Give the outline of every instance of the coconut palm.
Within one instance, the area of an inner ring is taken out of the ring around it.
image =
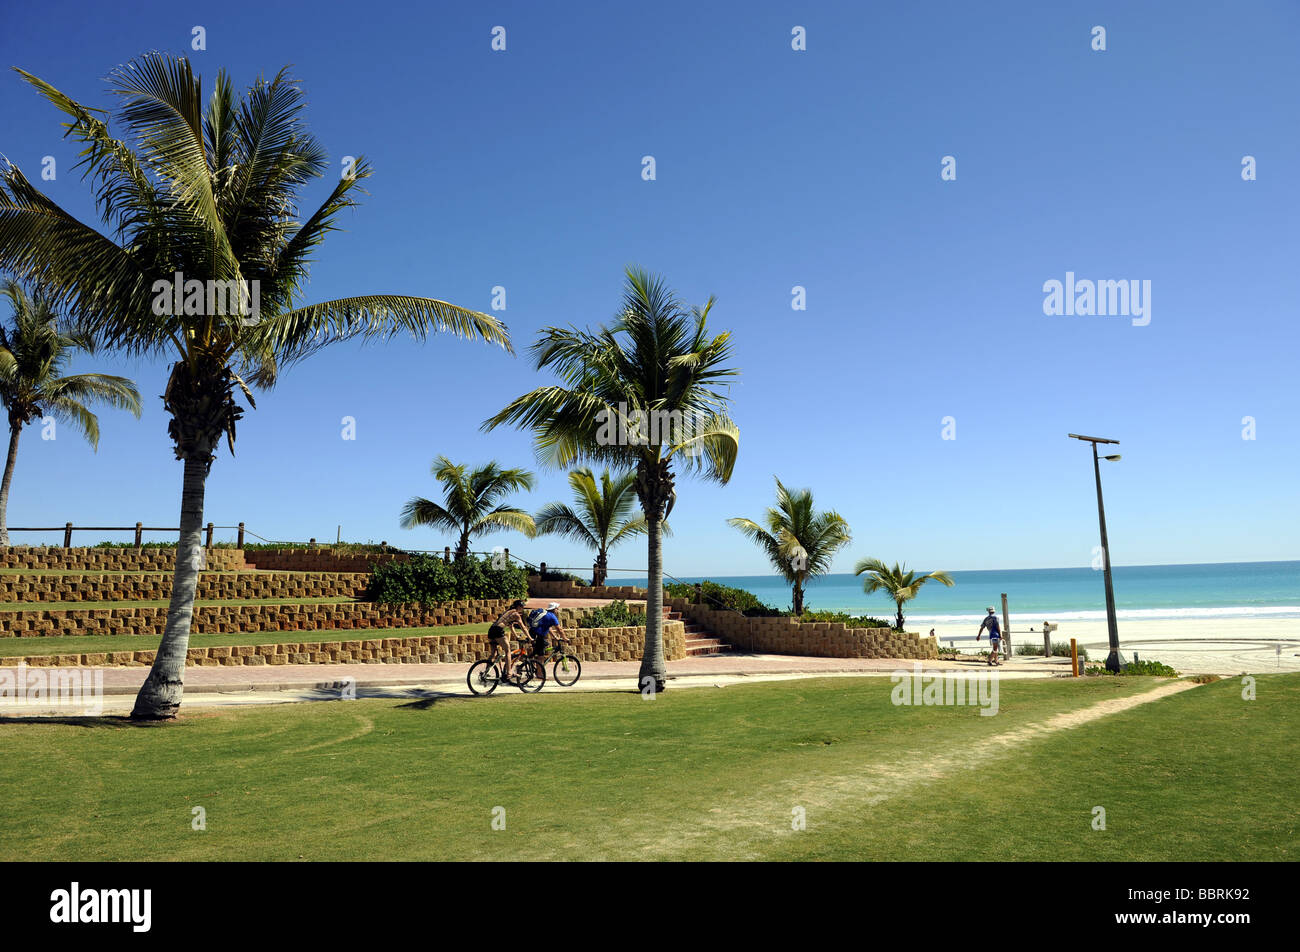
[[[636,472],[631,469],[613,477],[609,468],[605,469],[598,483],[591,469],[584,467],[573,470],[568,477],[577,509],[557,501],[546,505],[536,516],[537,535],[554,534],[579,542],[597,553],[591,584],[602,586],[608,576],[608,551],[622,542],[646,532],[646,521],[642,514],[631,514],[637,503],[635,487]],[[660,527],[665,534],[669,532],[666,520]]]
[[[244,412],[234,396],[240,391],[253,407],[252,386],[269,388],[286,367],[328,345],[347,339],[385,339],[405,331],[421,341],[437,330],[509,346],[508,333],[493,317],[430,298],[391,294],[357,296],[310,304],[301,302],[313,253],[333,229],[340,211],[358,204],[353,193],[372,170],[363,157],[345,170],[321,206],[300,222],[296,208],[303,186],[329,169],[325,151],[305,129],[302,92],[284,70],[237,95],[226,73],[219,72],[207,101],[187,59],[152,52],[110,73],[110,88],[122,103],[115,117],[126,132],[116,139],[101,115],[32,75],[18,72],[68,118],[66,134],[83,144],[82,163],[108,234],[80,222],[44,194],[12,163],[0,171],[0,267],[50,287],[54,303],[76,313],[101,344],[130,354],[174,359],[163,397],[176,457],[183,462],[180,537],[168,621],[150,674],[136,699],[134,718],[173,718],[181,702],[194,593],[202,560],[200,538],[206,477],[223,436],[233,452],[236,424]]]
[[[904,626],[903,605],[916,597],[922,587],[930,581],[936,581],[950,588],[955,584],[946,572],[938,571],[919,576],[896,563],[891,568],[879,559],[865,558],[858,562],[855,568],[855,575],[868,575],[864,582],[864,590],[868,595],[882,590],[895,601],[897,612],[895,629],[901,631]]]
[[[662,636],[663,608],[662,526],[675,498],[674,463],[682,470],[724,484],[730,479],[738,450],[739,430],[725,412],[730,400],[717,386],[738,372],[726,365],[730,357],[730,334],[710,335],[707,320],[713,298],[702,307],[687,308],[661,279],[636,268],[627,269],[622,308],[611,325],[593,331],[548,327],[532,347],[537,369],[550,369],[560,381],[520,396],[483,425],[487,430],[508,422],[533,431],[539,457],[549,465],[566,467],[575,462],[594,462],[635,470],[634,487],[645,519],[648,556],[647,633],[640,673],[640,684],[662,691],[666,683]]]
[[[10,436],[3,478],[0,482],[0,545],[8,545],[7,507],[21,431],[31,422],[45,417],[74,426],[97,451],[99,436],[98,417],[88,408],[95,403],[129,411],[139,418],[141,411],[140,396],[134,384],[128,378],[94,373],[63,376],[67,363],[77,351],[93,351],[93,342],[77,328],[62,326],[46,295],[38,291],[30,295],[15,281],[7,280],[1,292],[8,299],[13,311],[13,328],[0,326],[0,402],[7,414]]]
[[[471,536],[506,530],[520,531],[531,538],[535,533],[533,517],[520,508],[496,502],[510,492],[533,489],[534,475],[522,469],[502,469],[494,461],[472,470],[441,455],[433,461],[432,474],[443,487],[444,503],[440,504],[421,497],[413,497],[403,508],[399,524],[406,529],[422,526],[446,529],[457,534],[456,559],[464,558],[469,552]]]
[[[848,523],[835,511],[817,512],[814,507],[812,493],[806,489],[792,492],[776,477],[777,506],[768,509],[764,517],[765,526],[749,519],[740,517],[729,519],[728,524],[737,529],[759,546],[777,571],[792,587],[792,610],[795,615],[802,615],[805,583],[810,579],[826,573],[836,552],[852,541]]]

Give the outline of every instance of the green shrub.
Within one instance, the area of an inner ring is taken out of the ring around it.
[[[632,610],[623,600],[615,600],[603,606],[591,610],[581,617],[577,627],[592,628],[637,627],[645,624],[644,612]]]
[[[1157,661],[1133,661],[1123,666],[1117,676],[1142,676],[1177,677],[1178,673],[1174,668]],[[1090,675],[1116,675],[1103,666],[1096,666],[1086,669],[1086,673]]]
[[[1031,643],[1018,643],[1015,648],[1015,655],[1042,656],[1043,652],[1041,644]],[[1071,650],[1068,642],[1057,641],[1052,643],[1052,657],[1071,657]],[[1081,645],[1078,649],[1078,657],[1084,661],[1089,660],[1088,651]]]
[[[892,629],[892,622],[868,616],[852,616],[842,612],[818,611],[805,611],[799,619],[802,623],[818,623],[822,622],[841,623],[850,628],[881,628]]]
[[[509,564],[495,568],[491,557],[480,558],[473,556],[447,563],[440,557],[424,555],[405,561],[391,562],[376,566],[368,591],[370,600],[385,603],[431,603],[470,599],[518,599],[527,597],[527,574],[522,567]]]
[[[727,609],[739,612],[749,617],[769,617],[782,616],[788,613],[765,604],[748,591],[706,580],[701,583],[704,606],[720,609]],[[665,592],[670,597],[686,598],[692,601],[696,598],[696,586],[692,583],[670,583],[665,585]]]

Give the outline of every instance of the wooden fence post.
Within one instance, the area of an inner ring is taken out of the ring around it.
[[[138,551],[142,546],[142,522],[137,521],[135,525],[134,546]]]
[[[1077,677],[1079,676],[1079,667],[1077,647],[1077,640],[1071,637],[1071,649],[1072,671],[1072,676]]]
[[[73,525],[70,521],[65,524],[64,537],[64,543],[63,547],[65,550],[71,548],[71,541]]]
[[[1011,637],[1011,632],[1009,622],[1008,603],[1007,594],[1002,592],[1001,597],[1003,629],[1002,633],[1005,649],[1003,655],[1004,660],[1009,660],[1012,652]]]
[[[245,540],[245,523],[241,521],[238,523],[237,548],[242,550],[244,548]]]
[[[214,525],[210,521],[206,526],[206,531],[205,548],[211,549],[213,545],[213,539]]]

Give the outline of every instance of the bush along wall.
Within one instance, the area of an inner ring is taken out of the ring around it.
[[[433,603],[467,599],[519,599],[528,597],[527,573],[523,567],[509,564],[495,566],[493,558],[470,556],[448,563],[439,557],[426,555],[374,566],[374,575],[368,590],[368,599],[383,603]]]

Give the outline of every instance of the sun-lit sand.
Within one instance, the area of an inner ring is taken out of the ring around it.
[[[1300,671],[1300,618],[1263,618],[1119,620],[1120,651],[1130,661],[1135,653],[1142,659],[1165,662],[1183,673],[1265,673],[1273,671]],[[1076,639],[1094,661],[1103,661],[1107,652],[1108,637],[1105,619],[1062,622],[1052,641]],[[941,644],[955,638],[956,648],[973,650],[974,626],[934,625]],[[1013,642],[1042,644],[1041,633],[1019,633],[1023,623],[1012,616]],[[928,635],[929,626],[922,623],[908,623],[907,629]],[[1023,627],[1038,627],[1040,623],[1024,620]]]

